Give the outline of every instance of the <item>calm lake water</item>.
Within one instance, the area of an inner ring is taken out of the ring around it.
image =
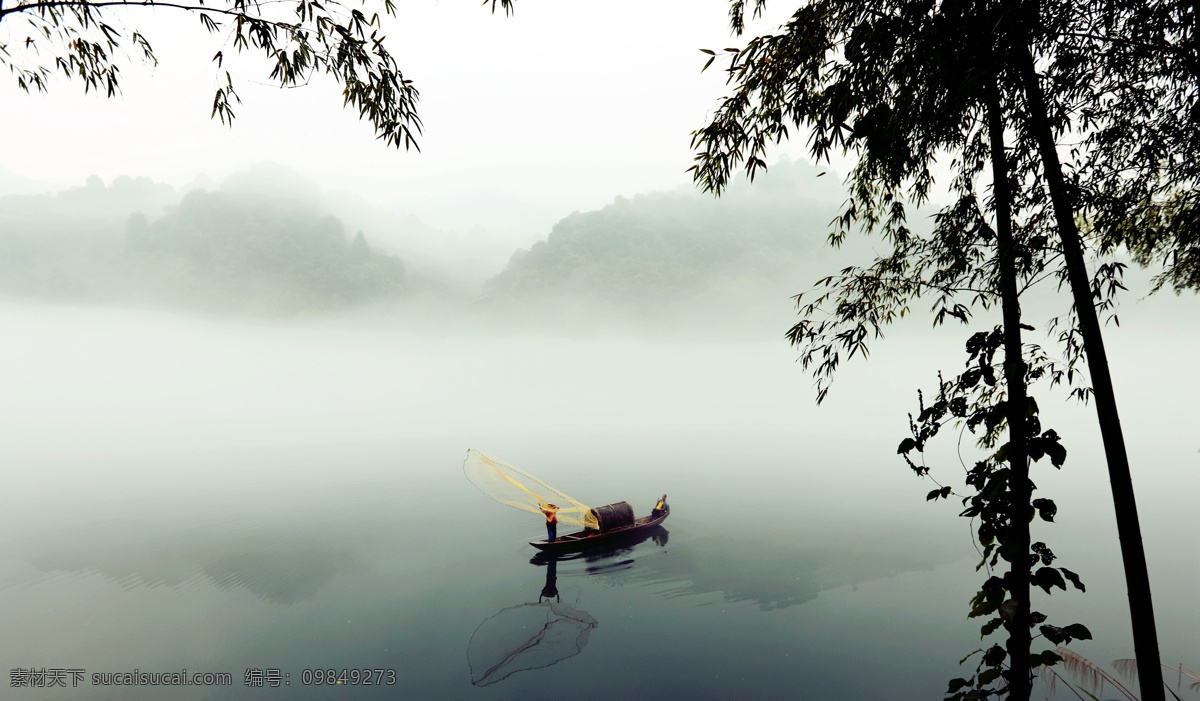
[[[928,488],[894,458],[913,379],[896,402],[861,402],[857,390],[885,378],[886,357],[818,412],[787,346],[774,342],[686,347],[615,340],[413,338],[399,333],[208,325],[145,314],[4,308],[0,474],[7,500],[0,519],[0,659],[8,669],[84,669],[80,689],[8,689],[5,697],[68,699],[312,698],[503,699],[561,694],[576,698],[936,699],[962,672],[956,661],[982,644],[966,603],[982,581],[967,528],[951,505],[923,503]],[[1098,639],[1072,647],[1097,662],[1132,656],[1111,504],[1086,417],[1077,421],[1067,470],[1038,477],[1039,487],[1059,502],[1059,523],[1039,533],[1089,588],[1034,602],[1057,623],[1084,622]],[[1199,439],[1168,446],[1131,411],[1131,445],[1153,459],[1140,491],[1164,660],[1200,667],[1200,571],[1195,520]],[[673,514],[651,538],[583,556],[546,559],[527,544],[545,532],[537,517],[500,506],[473,489],[460,470],[468,447],[495,454],[590,504],[629,500],[640,516],[666,491]],[[99,687],[92,674],[134,671],[229,673],[229,687]],[[384,670],[380,686],[317,686],[314,670]],[[259,669],[267,680],[262,687],[246,685]]]

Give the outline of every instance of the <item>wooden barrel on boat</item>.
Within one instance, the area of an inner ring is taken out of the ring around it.
[[[591,512],[599,526],[599,531],[602,533],[619,528],[632,525],[634,521],[634,515],[632,507],[626,500],[612,504],[592,508]]]

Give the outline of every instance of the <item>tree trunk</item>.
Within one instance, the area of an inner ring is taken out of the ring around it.
[[[1026,43],[1018,57],[1028,110],[1028,125],[1035,139],[1049,189],[1092,384],[1096,409],[1108,466],[1122,556],[1127,584],[1133,635],[1142,701],[1159,701],[1165,698],[1149,580],[1130,470],[1100,326],[1091,292],[1091,286],[1075,221],[1071,195],[1068,193],[1033,58]]]
[[[1008,167],[1003,138],[1004,127],[997,85],[994,78],[985,88],[993,181],[993,196],[996,220],[997,252],[1004,337],[1004,370],[1006,393],[1005,413],[1009,431],[1009,463],[1010,467],[1008,516],[1010,532],[1008,536],[1013,553],[1006,579],[1009,592],[1017,607],[1013,617],[1005,623],[1008,633],[1007,651],[1010,665],[1007,675],[1009,698],[1014,701],[1027,701],[1031,694],[1030,654],[1031,649],[1030,598],[1030,526],[1032,489],[1029,477],[1028,442],[1026,414],[1028,408],[1013,235],[1012,230],[1012,196],[1008,180]]]

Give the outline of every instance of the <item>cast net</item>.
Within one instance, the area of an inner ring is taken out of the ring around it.
[[[578,610],[565,603],[542,602],[525,604],[505,609],[482,622],[472,635],[468,645],[468,660],[473,685],[481,687],[499,682],[517,672],[544,668],[580,653],[587,644],[591,631],[599,624],[588,612]]]
[[[598,525],[592,509],[522,470],[497,459],[474,450],[469,450],[464,465],[464,474],[485,495],[502,504],[531,513],[542,514],[542,509],[552,505],[557,506],[557,516],[559,523],[596,529]]]

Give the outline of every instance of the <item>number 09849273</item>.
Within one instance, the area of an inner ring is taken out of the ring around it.
[[[394,669],[330,669],[303,669],[300,682],[304,685],[357,685],[361,686],[376,685],[394,685],[396,681],[396,673]]]

